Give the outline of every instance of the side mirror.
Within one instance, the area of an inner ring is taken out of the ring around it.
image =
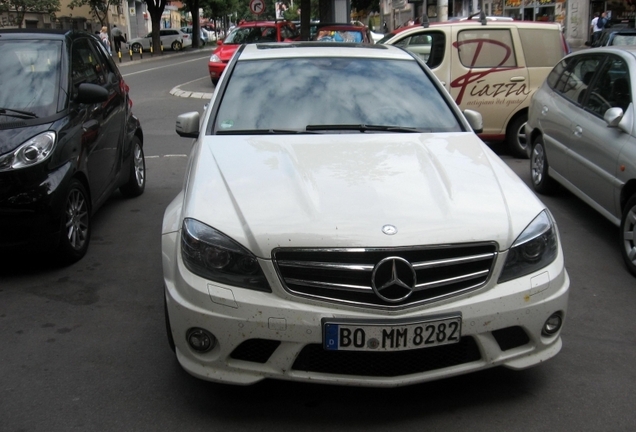
[[[617,127],[623,117],[624,113],[622,109],[617,107],[614,107],[607,110],[604,115],[604,119],[608,126],[609,127]]]
[[[188,113],[182,114],[177,117],[175,130],[178,135],[182,137],[191,138],[198,138],[199,132],[200,114],[197,112],[190,112]]]
[[[219,39],[217,41],[217,46],[221,46],[223,44],[223,40]]]
[[[469,124],[475,133],[480,134],[483,130],[483,120],[482,116],[479,112],[472,110],[464,110],[463,113]]]
[[[96,84],[88,83],[83,83],[78,86],[77,94],[74,100],[78,103],[86,104],[90,104],[103,102],[107,100],[109,94],[108,90]]]

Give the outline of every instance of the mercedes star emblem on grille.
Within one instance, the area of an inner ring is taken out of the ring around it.
[[[416,285],[416,273],[410,262],[405,259],[400,257],[392,256],[383,259],[377,263],[372,272],[372,287],[377,296],[383,300],[390,303],[396,303],[404,300],[410,296],[415,289]]]
[[[382,232],[387,235],[393,235],[397,233],[397,228],[393,225],[389,224],[382,226]]]

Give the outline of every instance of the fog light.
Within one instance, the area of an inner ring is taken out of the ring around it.
[[[542,335],[551,336],[557,333],[560,329],[562,325],[563,321],[560,313],[554,313],[547,319],[543,327]]]
[[[205,330],[200,328],[192,328],[188,330],[186,335],[186,339],[190,347],[196,352],[203,353],[207,352],[213,348],[216,344],[216,338],[212,334]]]

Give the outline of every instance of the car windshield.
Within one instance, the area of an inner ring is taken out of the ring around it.
[[[255,26],[253,27],[239,27],[234,29],[227,37],[224,42],[224,44],[237,44],[261,42],[276,41],[276,28],[271,26]]]
[[[58,106],[57,102],[60,89],[60,62],[62,47],[62,41],[30,40],[5,40],[0,42],[0,56],[2,63],[0,70],[0,122],[11,121],[11,118],[23,118],[44,117],[56,114]],[[23,111],[19,113],[14,110]]]
[[[351,30],[338,30],[320,29],[317,34],[315,39],[318,41],[327,42],[343,42],[360,43],[364,41],[363,35],[361,31]]]
[[[636,34],[617,34],[614,38],[612,42],[612,45],[636,45]]]
[[[413,60],[399,60],[335,57],[278,59],[239,61],[232,72],[220,104],[216,120],[216,133],[238,133],[242,131],[301,132],[322,130],[358,132],[383,131],[376,126],[386,126],[388,131],[406,131],[451,132],[463,130],[446,100],[419,64]]]

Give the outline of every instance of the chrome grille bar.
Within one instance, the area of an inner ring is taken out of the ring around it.
[[[495,254],[493,253],[485,253],[487,254],[482,254],[457,258],[437,260],[424,262],[413,263],[413,268],[416,270],[435,267],[440,267],[461,264],[465,263],[476,262],[493,258]]]
[[[419,284],[416,285],[416,290],[422,290],[449,285],[459,282],[482,278],[488,274],[490,270],[485,270],[481,271],[468,274],[454,277],[436,281]]]
[[[335,263],[323,262],[309,261],[305,262],[301,261],[292,261],[284,260],[278,262],[278,265],[282,267],[310,268],[317,269],[332,269],[341,270],[362,271],[366,271],[371,272],[375,265],[353,264],[347,264]]]
[[[368,293],[372,292],[372,288],[365,286],[352,285],[332,283],[316,281],[312,281],[290,278],[286,280],[289,284],[300,285],[310,287],[333,289],[343,290],[353,292],[361,292]]]

